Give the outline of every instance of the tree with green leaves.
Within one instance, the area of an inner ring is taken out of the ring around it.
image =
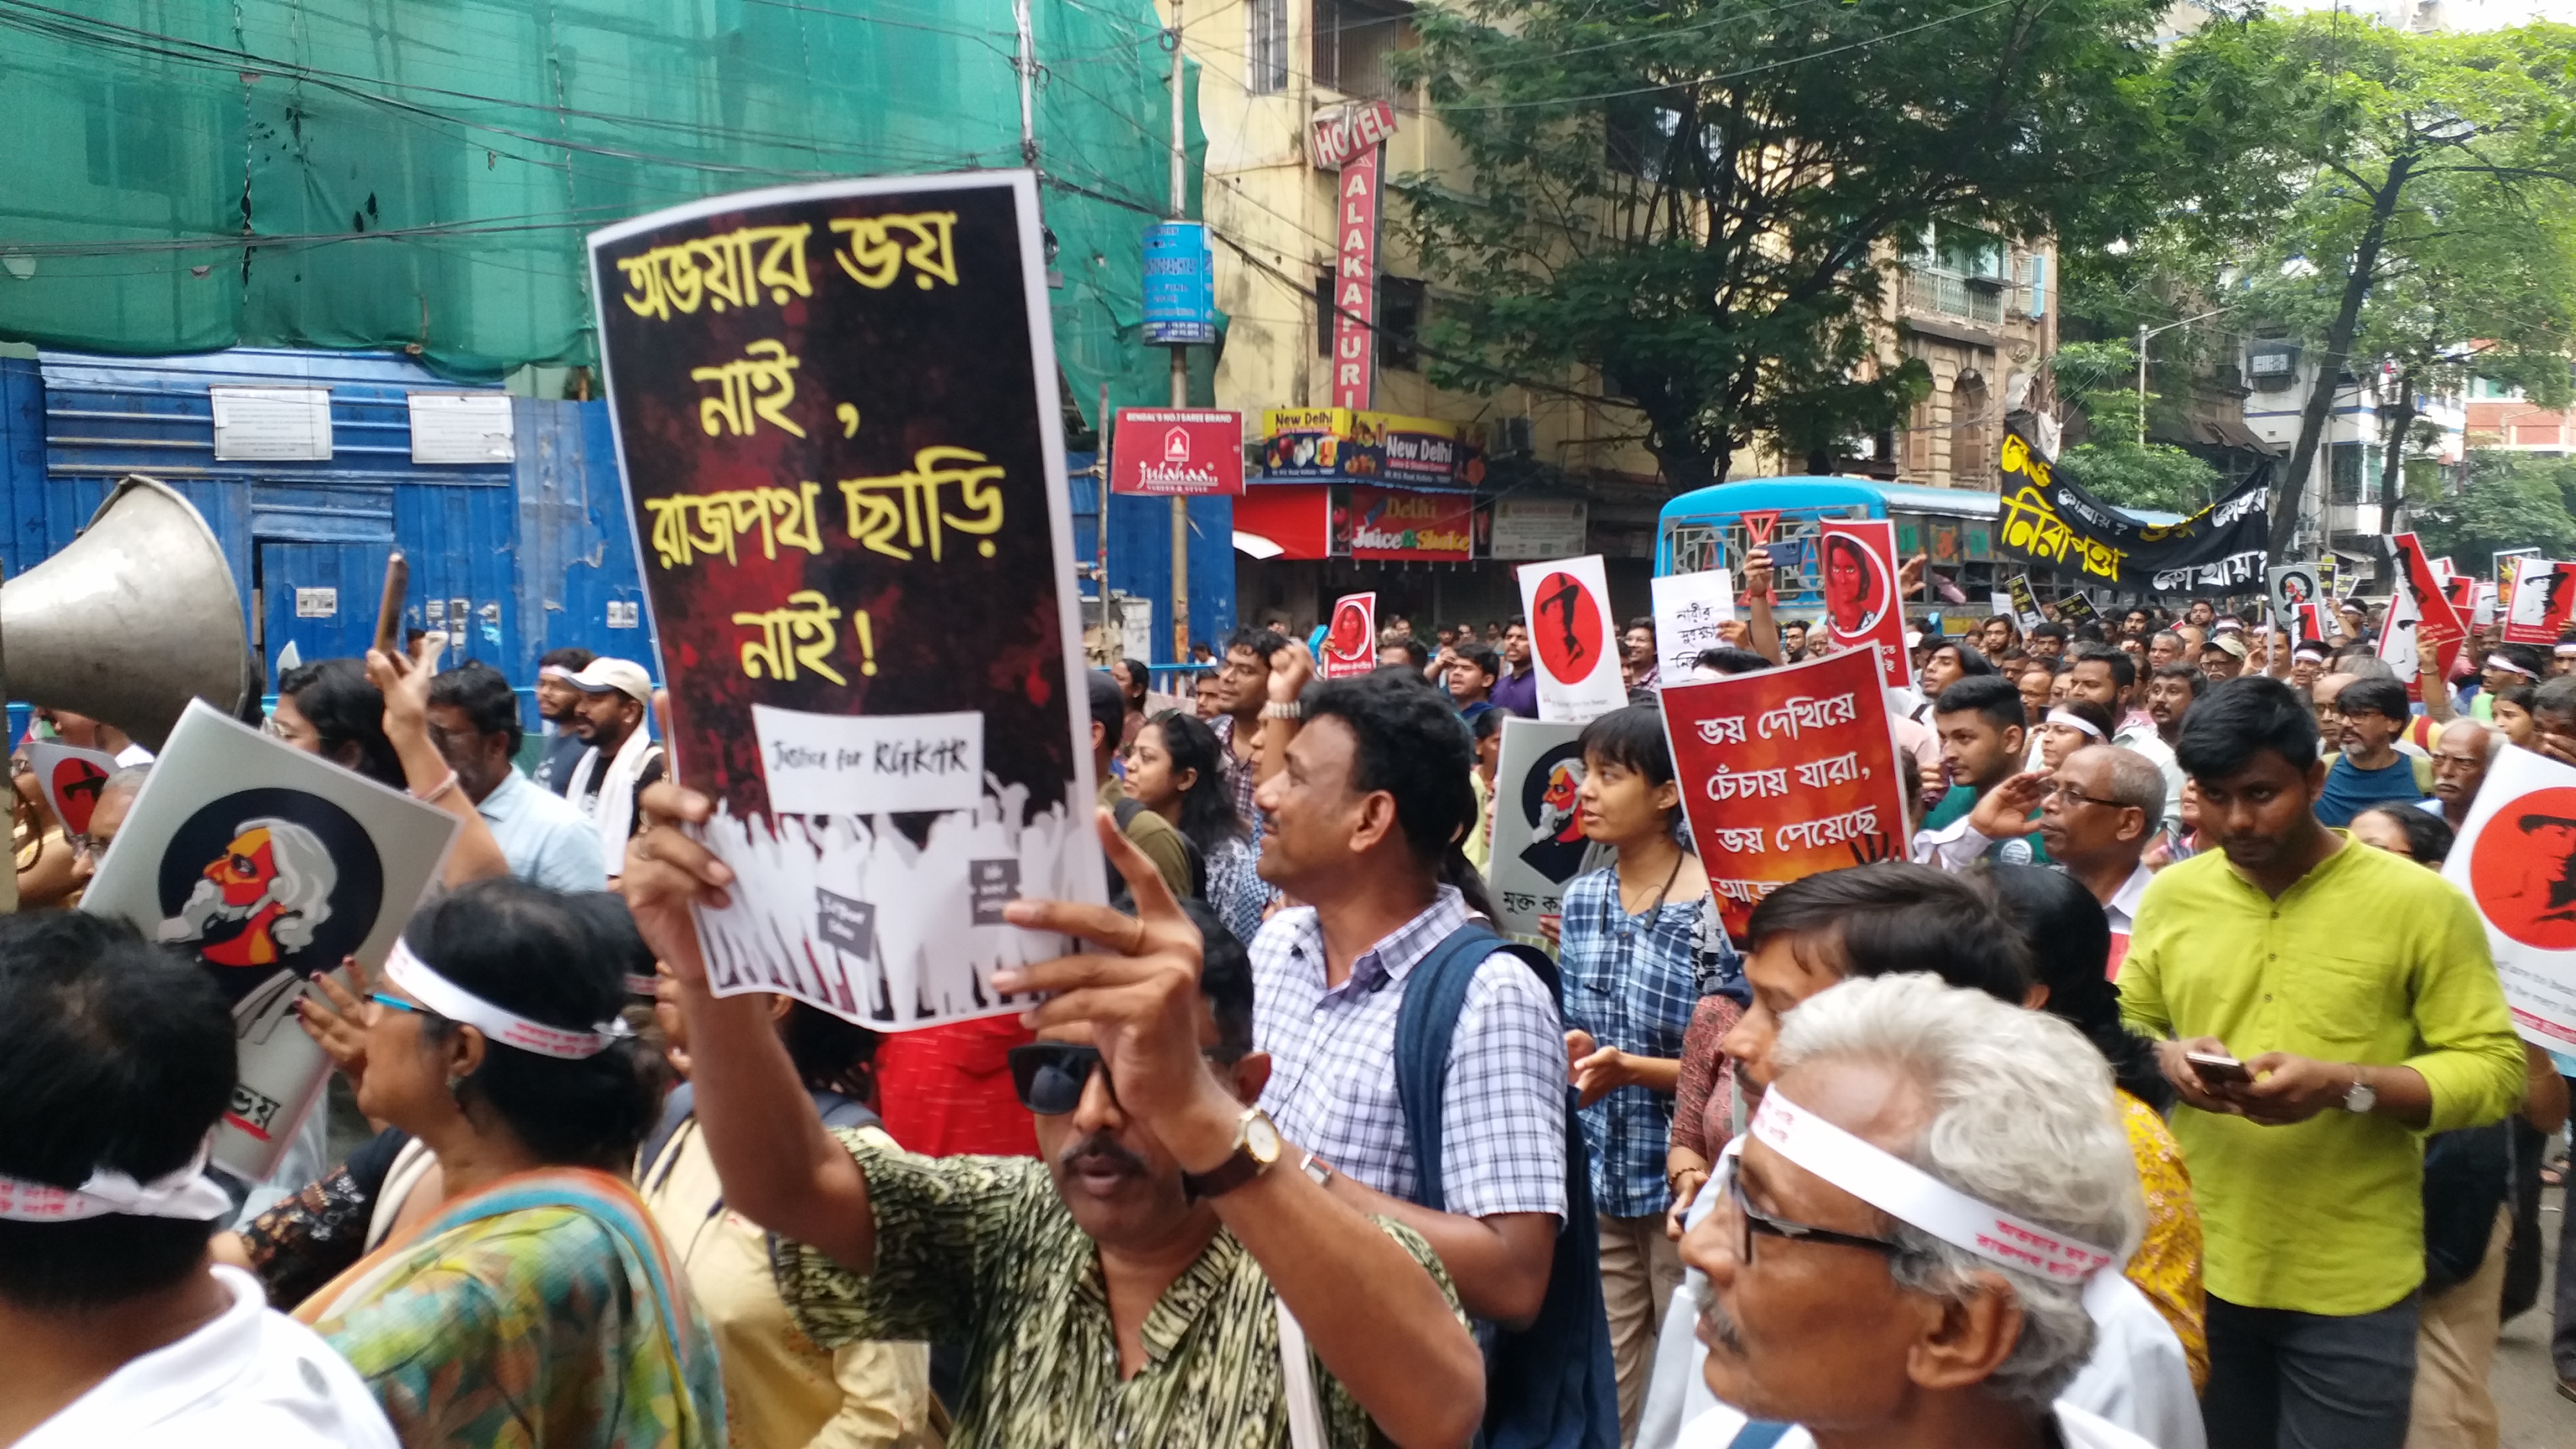
[[[2129,341],[2065,343],[2049,361],[2062,401],[2080,410],[2086,425],[2086,439],[2064,449],[2057,461],[2065,476],[2107,501],[2125,507],[2191,514],[2215,502],[2222,479],[2216,468],[2173,445],[2139,442],[2142,401],[2134,386],[2138,353]]]
[[[1642,413],[1644,441],[1676,488],[1714,483],[1757,441],[1799,460],[1821,459],[1839,440],[1897,426],[1929,386],[1923,364],[1885,355],[1880,303],[1897,258],[1942,223],[2008,236],[2104,239],[2145,220],[2148,192],[2131,184],[2145,158],[2163,153],[2150,85],[2160,0],[1854,0],[1831,4],[1698,0],[1648,7],[1603,7],[1590,0],[1470,0],[1416,13],[1422,44],[1401,60],[1464,155],[1464,175],[1398,177],[1399,221],[1448,294],[1433,322],[1436,382],[1473,388],[1592,369],[1607,394]]]
[[[2549,558],[2576,558],[2576,519],[2569,510],[2570,494],[2576,492],[2576,462],[2482,449],[2471,454],[2469,477],[2458,493],[2437,493],[2409,501],[2411,524],[2431,556],[2451,555],[2463,570],[2483,574],[2493,553],[2536,546]]]
[[[2213,172],[2206,205],[2175,210],[2163,229],[2198,236],[2141,249],[2150,258],[2234,253],[2203,294],[2229,293],[2242,320],[2280,323],[2307,340],[2316,371],[2271,516],[2273,551],[2286,555],[2300,522],[2300,486],[2309,478],[2339,386],[2386,361],[2396,368],[2387,479],[2394,482],[2411,438],[2415,398],[2479,375],[2513,377],[2565,396],[2567,360],[2576,343],[2576,273],[2569,218],[2576,205],[2576,29],[2545,24],[2475,35],[2417,35],[2334,13],[2208,25],[2178,46],[2160,78],[2168,112],[2199,131],[2203,154],[2235,156]]]

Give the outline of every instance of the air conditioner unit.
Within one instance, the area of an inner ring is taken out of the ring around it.
[[[1532,455],[1535,447],[1533,419],[1527,415],[1513,415],[1492,420],[1487,425],[1486,452],[1494,458]]]

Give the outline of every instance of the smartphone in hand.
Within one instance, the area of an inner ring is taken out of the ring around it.
[[[404,553],[397,548],[389,555],[374,642],[375,649],[391,656],[403,652],[403,614],[408,585],[408,562]]]
[[[2225,1054],[2192,1051],[2186,1053],[2186,1059],[2205,1086],[2250,1084],[2253,1079],[2251,1072],[2241,1060]]]

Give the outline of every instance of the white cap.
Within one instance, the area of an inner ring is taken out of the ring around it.
[[[623,693],[650,707],[652,686],[648,673],[641,665],[632,661],[610,657],[599,657],[580,672],[569,676],[564,682],[585,693],[598,694],[614,691]]]

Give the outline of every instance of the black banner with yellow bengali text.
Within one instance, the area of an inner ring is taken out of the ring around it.
[[[2148,592],[2244,592],[2263,587],[2267,558],[2269,464],[2257,469],[2251,479],[2209,508],[2171,525],[2144,524],[2087,491],[2044,458],[2018,428],[2007,432],[2001,454],[2001,503],[1993,543],[2002,556],[2048,565],[2074,575],[2080,582]]]

